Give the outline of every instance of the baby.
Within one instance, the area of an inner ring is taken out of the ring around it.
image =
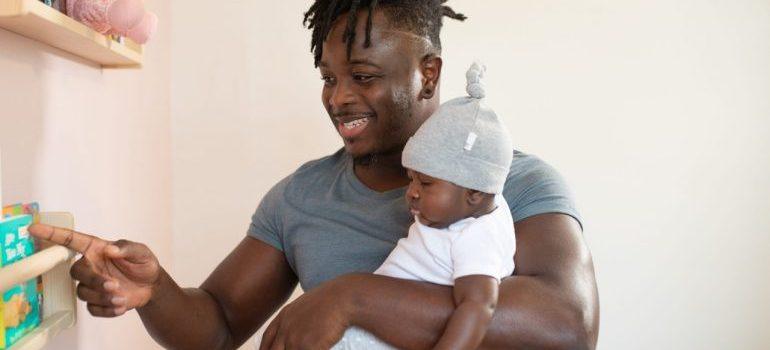
[[[500,279],[511,275],[514,269],[515,236],[512,217],[508,206],[501,194],[510,168],[513,150],[509,134],[494,112],[483,104],[484,90],[481,80],[484,73],[484,67],[474,63],[466,74],[468,80],[467,91],[470,96],[454,99],[443,104],[435,114],[430,117],[407,143],[403,152],[402,162],[411,180],[405,197],[415,220],[406,237],[401,240],[375,274],[452,286],[456,308],[434,349],[476,349],[483,339],[495,307]],[[332,349],[392,349],[394,348],[361,329],[352,326]]]

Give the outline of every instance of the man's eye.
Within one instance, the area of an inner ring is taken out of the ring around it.
[[[375,77],[370,75],[364,75],[358,74],[353,76],[354,80],[358,82],[367,82],[373,79]]]
[[[325,85],[326,84],[332,84],[333,82],[333,78],[328,76],[322,76],[321,78]]]

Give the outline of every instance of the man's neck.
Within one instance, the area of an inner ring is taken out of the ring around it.
[[[363,160],[356,161],[354,168],[354,173],[361,182],[369,188],[378,192],[383,192],[403,187],[409,185],[409,180],[405,169],[401,163],[401,152],[390,154],[381,154],[373,155]]]

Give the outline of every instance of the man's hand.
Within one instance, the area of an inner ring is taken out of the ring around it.
[[[72,267],[70,273],[75,280],[79,281],[77,288],[77,296],[87,303],[87,308],[92,315],[100,317],[113,317],[121,315],[130,310],[147,304],[153,293],[153,287],[159,279],[161,271],[157,258],[145,245],[124,240],[113,242],[89,235],[62,228],[39,224],[30,226],[29,231],[32,236],[70,248],[83,255]]]
[[[348,326],[348,308],[341,301],[350,299],[344,297],[344,277],[329,281],[306,293],[290,304],[286,305],[266,329],[261,342],[260,350],[307,349],[329,349],[341,339]]]

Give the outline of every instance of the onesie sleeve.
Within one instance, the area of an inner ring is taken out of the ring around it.
[[[482,217],[472,223],[461,232],[457,236],[452,243],[451,250],[451,255],[453,267],[453,280],[470,275],[485,275],[493,277],[499,282],[502,277],[510,275],[513,270],[513,256],[515,252],[515,239],[512,224],[509,229],[504,229],[488,217]]]

